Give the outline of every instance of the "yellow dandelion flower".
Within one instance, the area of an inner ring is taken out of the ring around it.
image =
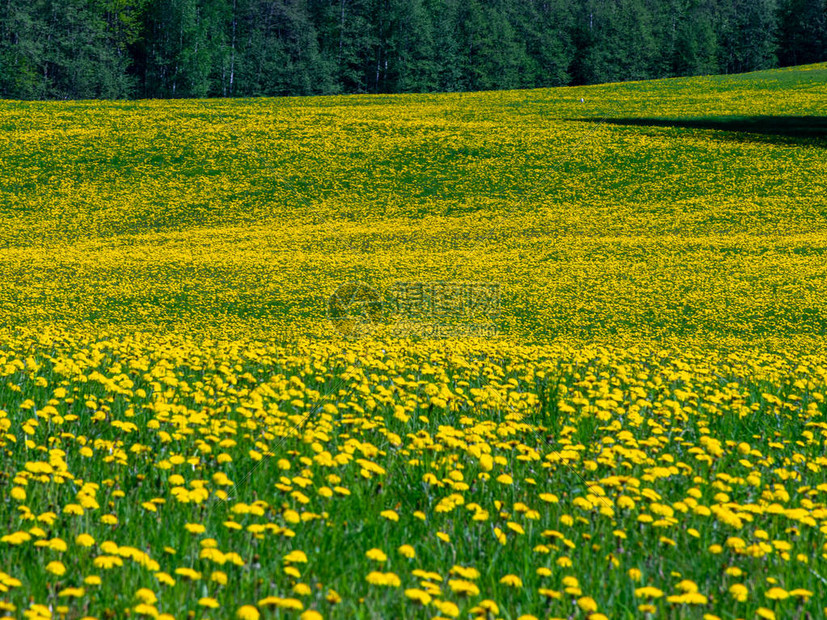
[[[384,573],[376,571],[373,571],[366,576],[366,580],[373,585],[382,586],[399,587],[401,584],[401,580],[393,573]]]
[[[93,564],[96,568],[100,568],[106,570],[116,567],[123,567],[123,561],[120,557],[111,555],[103,555],[97,557],[93,560]]]
[[[438,609],[440,613],[444,615],[449,617],[454,618],[458,617],[460,612],[459,608],[454,602],[446,601],[434,600],[432,605]]]
[[[471,596],[475,596],[479,594],[479,588],[472,582],[461,579],[456,579],[454,580],[449,580],[448,584],[452,591],[458,594]]]
[[[284,556],[283,561],[293,563],[307,563],[308,561],[307,555],[301,550],[294,550]]]
[[[156,579],[161,583],[170,586],[175,586],[176,580],[172,576],[165,572],[156,572],[155,575]]]
[[[499,608],[497,604],[493,600],[485,599],[481,601],[477,605],[470,610],[472,614],[481,614],[485,616],[491,615],[495,616],[499,614]]]
[[[284,598],[271,596],[263,599],[258,602],[258,607],[275,607],[285,609],[289,609],[297,611],[302,611],[304,607],[303,603],[297,599],[293,598]]]
[[[579,608],[588,613],[596,612],[598,608],[596,601],[590,597],[582,597],[577,599],[577,604]]]
[[[61,590],[57,595],[62,598],[67,597],[78,598],[82,598],[85,594],[85,589],[82,587],[71,587]]]
[[[86,533],[83,533],[78,535],[75,539],[76,544],[87,548],[93,546],[95,543],[95,539],[90,535]]]
[[[561,600],[563,595],[562,592],[550,589],[544,588],[539,588],[538,591],[541,595],[548,598],[552,598],[557,600]]]
[[[19,545],[30,540],[31,540],[32,536],[26,532],[15,532],[15,533],[3,536],[0,541],[6,543],[13,545]]]
[[[424,591],[419,589],[405,589],[405,596],[410,599],[414,601],[419,603],[424,606],[428,605],[432,599],[431,595]]]
[[[141,588],[135,592],[135,598],[141,602],[147,604],[154,605],[158,600],[156,594],[151,590],[147,588]]]
[[[522,588],[523,584],[521,578],[515,575],[509,574],[501,578],[499,582],[504,585],[516,588]]]
[[[747,600],[749,592],[747,587],[743,584],[737,583],[730,586],[728,590],[730,594],[736,601],[740,602],[744,602]]]
[[[521,535],[525,533],[525,531],[521,525],[517,523],[509,521],[506,525],[510,529],[518,534],[522,534]]]
[[[57,576],[61,576],[66,573],[66,569],[63,563],[59,561],[54,561],[47,563],[45,570]]]
[[[688,592],[680,595],[673,595],[666,598],[667,602],[676,604],[697,605],[707,605],[708,599],[705,595],[695,592]]]
[[[789,595],[794,597],[807,599],[813,596],[813,592],[805,589],[798,588],[789,591]]]
[[[180,567],[174,570],[175,574],[193,581],[201,580],[202,574],[199,572],[187,567]]]
[[[58,538],[54,538],[47,541],[38,541],[35,546],[45,546],[54,551],[61,553],[65,552],[68,548],[67,544],[62,539]]]
[[[251,605],[245,605],[236,610],[236,616],[237,620],[260,620],[260,613],[257,608]]]
[[[144,603],[137,604],[132,610],[135,614],[142,616],[148,616],[154,618],[158,618],[158,612],[157,608],[153,605],[148,604]]]
[[[784,600],[790,597],[788,592],[782,588],[778,587],[773,587],[764,594],[765,597],[771,600]]]
[[[472,567],[465,567],[457,565],[454,565],[449,572],[452,575],[457,575],[463,579],[472,580],[477,580],[480,576],[480,572],[476,568]]]
[[[404,544],[406,545],[402,545],[398,548],[398,552],[402,555],[412,560],[416,555],[415,549],[410,545]]]

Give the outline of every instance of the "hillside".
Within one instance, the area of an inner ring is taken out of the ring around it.
[[[231,329],[235,333],[331,333],[323,320],[324,301],[339,284],[356,279],[383,288],[395,281],[482,280],[499,282],[503,290],[503,334],[540,341],[558,336],[595,337],[611,334],[753,336],[821,333],[827,320],[823,256],[827,218],[827,64],[752,74],[539,90],[467,94],[325,97],[215,101],[0,103],[2,133],[0,203],[0,319],[7,325],[32,324],[46,318],[55,323]],[[698,128],[694,123],[759,129],[761,133]]]
[[[824,330],[827,323],[827,64],[760,73],[556,89],[454,95],[191,101],[0,103],[0,509],[0,616],[42,620],[141,617],[189,619],[580,618],[821,618],[827,524]],[[499,285],[498,338],[487,338],[341,338],[351,308],[380,316],[372,292],[409,282]]]

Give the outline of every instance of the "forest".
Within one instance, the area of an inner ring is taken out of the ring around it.
[[[0,0],[0,99],[124,99],[277,96],[327,94],[473,91],[587,84],[677,76],[737,73],[827,60],[827,0],[499,0]]]

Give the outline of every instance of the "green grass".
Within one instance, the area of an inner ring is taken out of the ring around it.
[[[0,537],[37,525],[69,545],[66,552],[0,542],[0,568],[23,583],[2,594],[22,612],[31,602],[71,606],[67,617],[121,618],[136,613],[135,590],[148,586],[175,618],[223,618],[268,596],[293,597],[333,618],[432,618],[440,612],[408,602],[403,590],[422,586],[414,568],[439,572],[444,593],[465,615],[484,598],[496,601],[503,616],[586,618],[572,594],[546,601],[538,588],[562,591],[567,575],[611,618],[640,618],[635,588],[645,584],[663,589],[654,618],[751,617],[763,606],[783,617],[821,617],[822,600],[770,602],[768,576],[787,590],[820,591],[824,578],[824,345],[827,316],[827,158],[823,132],[827,109],[827,64],[787,70],[558,89],[490,93],[201,101],[0,103],[0,235],[0,487]],[[503,288],[501,339],[488,341],[340,340],[325,318],[325,301],[342,284],[356,279],[383,290],[395,281],[489,281]],[[166,572],[193,566],[204,574],[199,582],[162,586],[156,573],[129,559],[111,571],[93,567],[103,540],[142,549]],[[24,474],[27,463],[50,460],[49,449],[63,449],[70,478],[60,483]],[[614,503],[622,493],[635,496],[636,507],[607,514],[576,506],[599,483]],[[674,509],[677,522],[658,528],[636,520],[657,502],[635,492],[626,474]],[[453,565],[478,567],[480,595],[465,599],[447,587]],[[731,536],[758,545],[761,532],[790,548],[753,557],[726,547]],[[667,602],[682,579],[692,579],[709,601],[703,606]],[[738,528],[724,517],[681,511],[694,487],[700,504],[741,513]],[[75,516],[66,511],[85,482],[98,483],[97,507]],[[200,539],[240,555],[243,566],[200,559]],[[441,513],[452,472],[467,481],[463,504]],[[92,573],[104,579],[76,603],[57,596]],[[208,500],[181,503],[172,489],[207,480]],[[309,555],[299,578],[286,572],[283,557],[296,548]],[[401,588],[370,585],[365,576],[373,569],[395,572]],[[273,524],[290,529],[257,534],[224,525],[231,518],[241,525]],[[473,445],[484,446],[497,458],[486,481]],[[231,513],[236,502],[267,502],[261,516]],[[321,451],[350,455],[350,462],[331,466],[312,460]],[[449,409],[431,400],[430,389],[450,389],[457,404]],[[749,587],[749,600],[738,604],[727,591],[736,580]],[[220,470],[232,480],[225,503],[211,477]],[[386,471],[366,476],[354,459],[365,457]],[[390,556],[382,568],[364,556],[374,546]],[[79,532],[91,532],[98,544],[89,550],[74,543]],[[27,520],[23,504],[36,516],[54,510],[55,522]],[[43,567],[59,557],[68,567],[63,577]],[[306,471],[310,485],[275,486]],[[216,613],[197,607],[205,595],[221,602]],[[201,460],[164,469],[173,454]],[[317,490],[340,485],[351,492],[327,498]],[[779,514],[765,509],[773,502],[805,513]],[[227,586],[207,581],[214,570],[227,572]],[[520,590],[499,583],[508,574],[521,576]],[[472,520],[471,502],[490,513],[485,520]],[[417,548],[411,561],[396,551],[403,543]],[[722,442],[722,453],[704,444],[706,435]],[[297,582],[311,586],[310,594],[290,594]],[[201,523],[204,535],[188,534],[186,523]],[[331,587],[343,597],[337,605],[324,599]],[[539,513],[533,520],[517,509],[520,502]],[[314,517],[293,524],[290,509]],[[683,465],[665,478],[656,467]],[[507,531],[507,544],[498,543],[494,527]],[[742,578],[724,574],[729,566],[741,567]],[[153,513],[142,502],[165,499]],[[399,523],[379,515],[397,509]],[[547,534],[559,530],[573,547]],[[495,482],[505,472],[514,484]],[[100,522],[110,512],[119,524]]]

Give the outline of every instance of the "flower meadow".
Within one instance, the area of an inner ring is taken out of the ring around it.
[[[466,94],[328,97],[213,101],[0,103],[0,459],[0,616],[35,619],[500,618],[727,618],[815,618],[827,615],[827,364],[823,336],[827,319],[827,153],[822,121],[827,115],[827,64],[768,72],[542,90]],[[342,338],[326,319],[325,302],[339,285],[353,280],[383,289],[399,281],[494,281],[503,290],[496,338]]]
[[[291,348],[235,341],[192,341],[152,336],[92,339],[29,333],[10,340],[0,362],[4,381],[3,439],[3,609],[35,616],[66,615],[181,617],[446,617],[694,616],[722,610],[742,616],[787,617],[815,610],[813,597],[822,587],[827,531],[824,396],[827,372],[822,358],[650,348],[555,345],[539,347],[484,343],[308,343]]]

